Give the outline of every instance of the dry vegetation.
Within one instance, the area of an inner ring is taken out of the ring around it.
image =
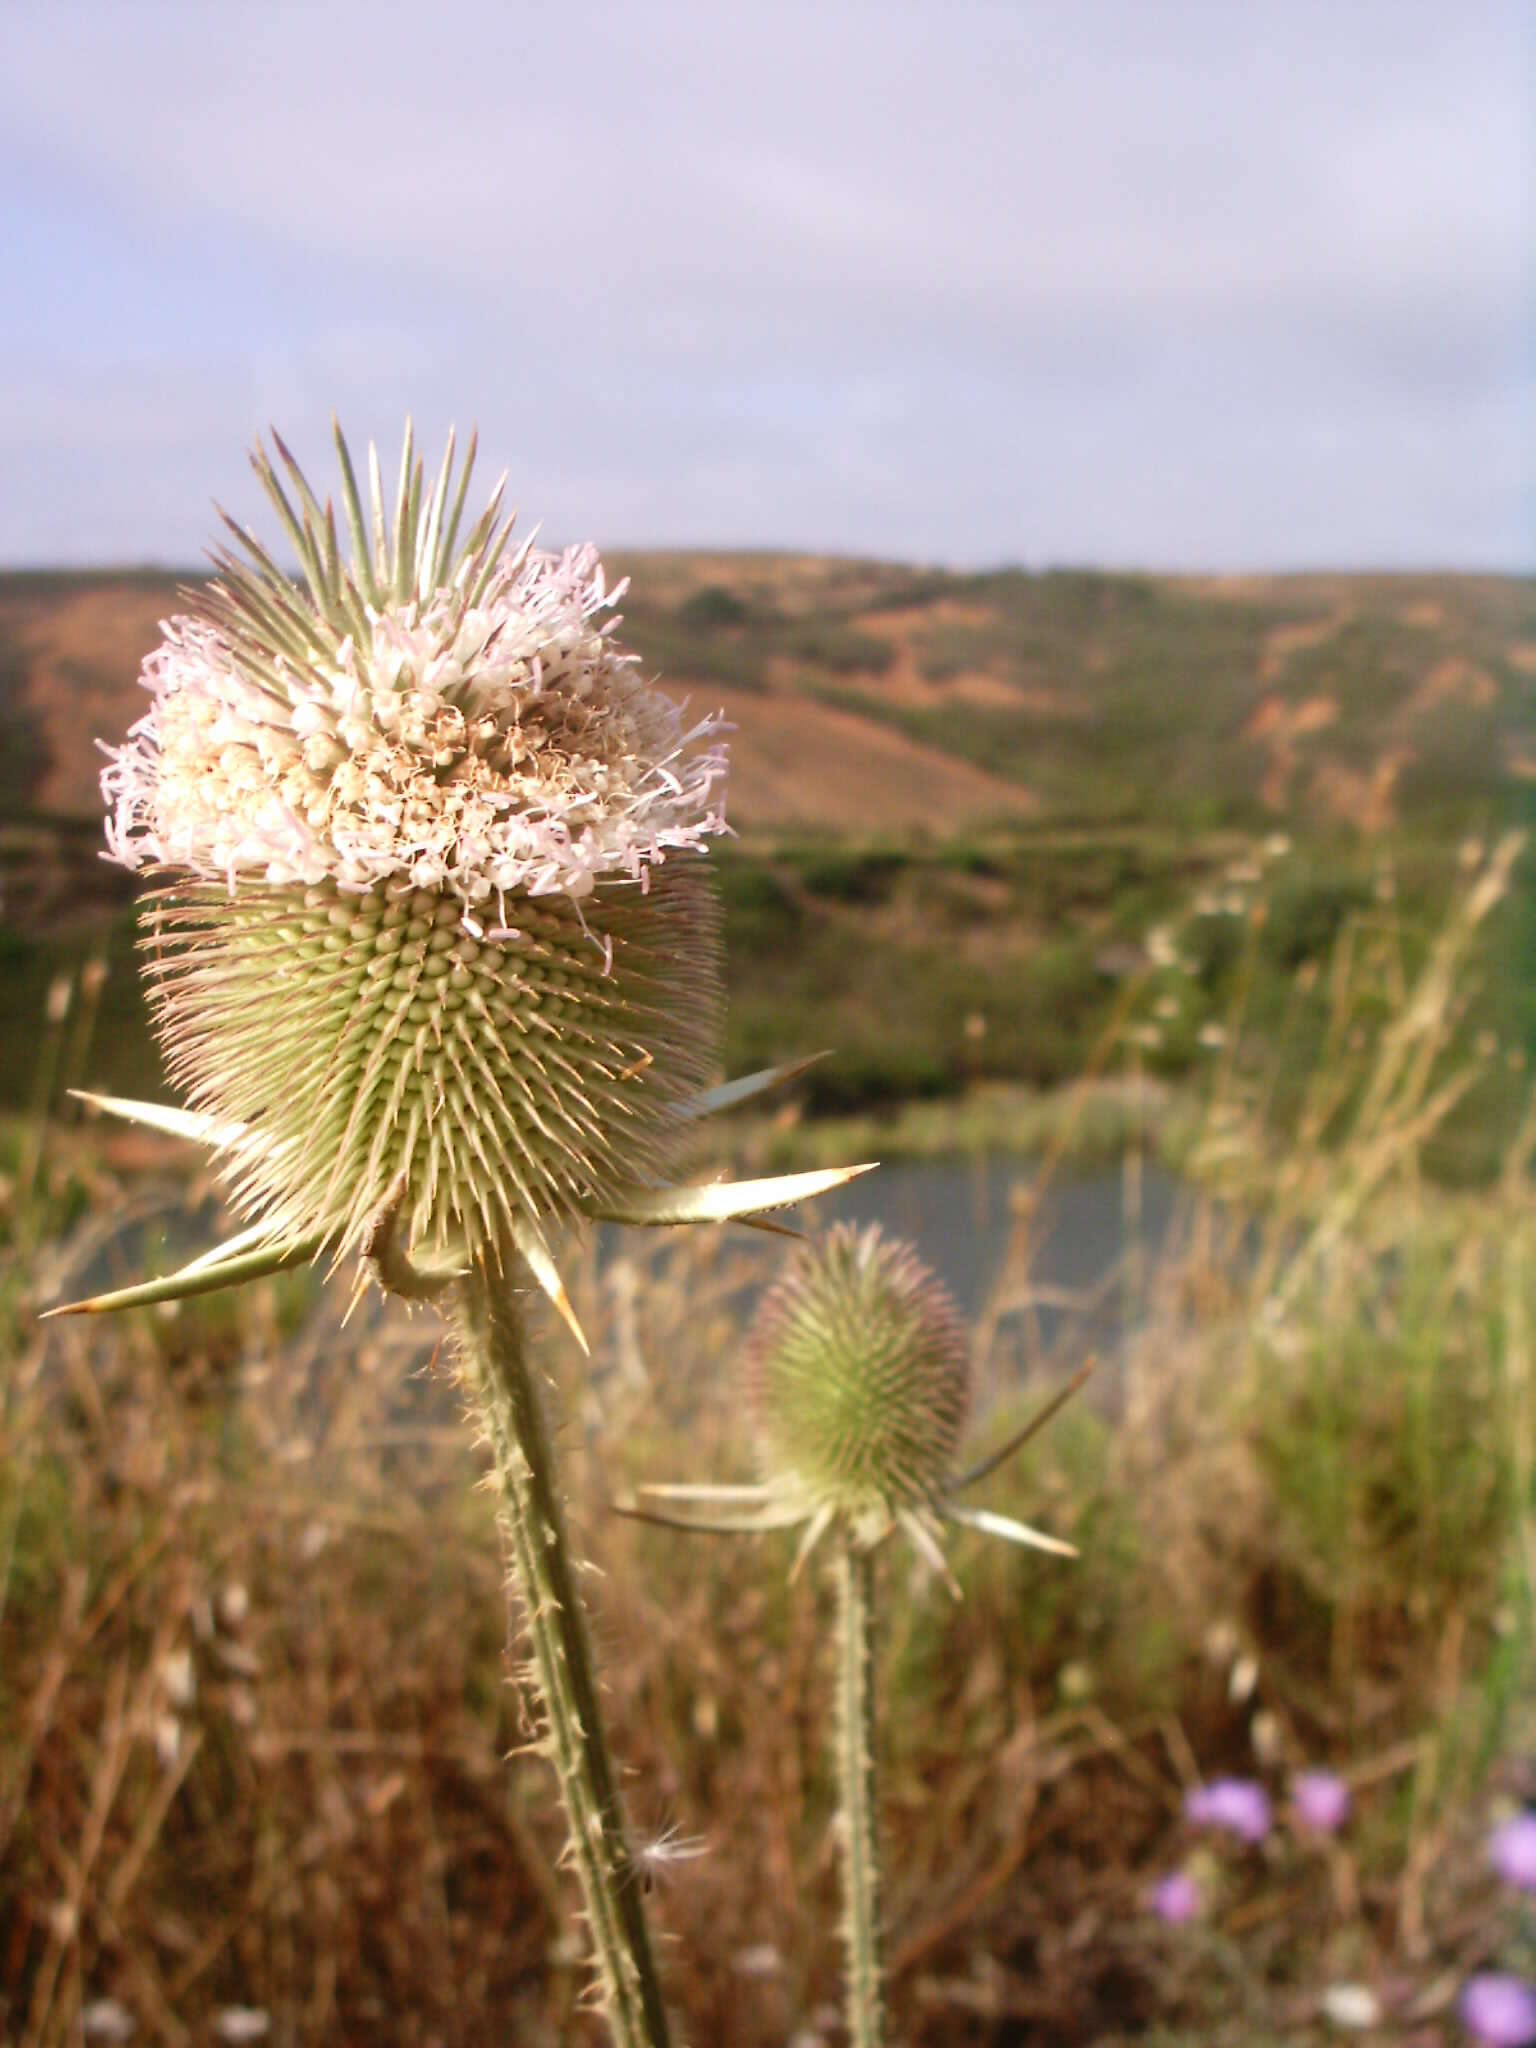
[[[984,1498],[1076,1539],[1076,1566],[957,1540],[961,1603],[891,1555],[883,1665],[895,2002],[911,2043],[1321,2042],[1329,1986],[1369,1985],[1396,2040],[1448,2044],[1456,1985],[1515,1940],[1481,1851],[1494,1800],[1535,1794],[1530,1681],[1536,1588],[1534,1112],[1509,1122],[1500,1175],[1476,1196],[1436,1193],[1422,1161],[1493,1053],[1464,1048],[1459,1019],[1483,938],[1506,910],[1513,847],[1480,862],[1432,943],[1412,949],[1378,907],[1347,920],[1325,981],[1325,1037],[1285,1056],[1247,1034],[1241,971],[1190,1161],[1186,1227],[1155,1271],[1130,1270],[1133,1334],[1101,1379]],[[206,1191],[173,1148],[25,1120],[7,1138],[0,1488],[0,2035],[48,2048],[132,2019],[139,2039],[194,2043],[263,2023],[272,2042],[547,2043],[593,2039],[545,1766],[501,1761],[522,1739],[493,1526],[431,1320],[368,1305],[342,1327],[347,1288],[304,1273],[119,1322],[36,1323],[40,1304],[164,1260],[212,1227]],[[612,1499],[646,1477],[734,1477],[748,1466],[731,1374],[737,1331],[776,1255],[761,1239],[629,1237],[576,1261],[576,1302],[597,1354],[590,1378],[557,1331],[544,1332],[634,1825],[646,1841],[703,1836],[707,1855],[655,1866],[669,1987],[695,2044],[838,2040],[821,1587],[785,1585],[785,1546],[682,1537],[615,1517]],[[1331,1849],[1280,1832],[1262,1851],[1224,1851],[1210,1919],[1173,1931],[1145,1913],[1147,1885],[1186,1852],[1179,1802],[1192,1777],[1239,1769],[1282,1781],[1291,1763],[1332,1763],[1355,1787],[1357,1819]],[[999,1439],[1081,1353],[1073,1327],[1047,1357],[1033,1346],[1035,1180],[1020,1192],[1012,1248],[976,1330],[983,1444]],[[1138,1090],[1159,984],[1148,978],[1098,1059]],[[1271,1094],[1285,1071],[1293,1106],[1277,1139]],[[65,1021],[38,1107],[69,1060]]]
[[[1189,1175],[1188,1215],[1161,1265],[1120,1275],[1131,1330],[1097,1384],[985,1498],[1078,1540],[1073,1568],[957,1542],[963,1603],[888,1561],[885,1730],[896,2012],[913,2045],[1321,2042],[1329,1985],[1369,1985],[1392,2038],[1437,2048],[1464,1973],[1520,1951],[1481,1849],[1498,1798],[1536,1798],[1532,1699],[1536,1262],[1529,1059],[1536,1050],[1536,900],[1487,850],[1530,803],[1536,751],[1536,615],[1528,582],[1462,578],[1151,579],[1083,574],[962,576],[776,556],[637,559],[626,632],[670,682],[737,720],[727,897],[734,1069],[831,1043],[803,1091],[811,1111],[863,1110],[857,1133],[782,1122],[735,1134],[755,1159],[999,1142],[1122,1152],[1133,1254],[1142,1143],[1154,1127]],[[431,1319],[362,1309],[306,1273],[113,1323],[39,1324],[47,1301],[158,1265],[214,1228],[208,1191],[176,1149],[73,1120],[63,1090],[93,1077],[141,1094],[156,1086],[136,1001],[125,888],[100,860],[94,734],[119,734],[142,708],[133,679],[172,578],[0,578],[0,965],[11,1119],[0,1126],[0,2038],[30,2048],[121,2038],[545,2045],[592,2038],[551,1784],[522,1741],[493,1522]],[[705,1838],[703,1858],[655,1861],[668,1982],[694,2045],[838,2041],[821,1587],[786,1587],[784,1547],[688,1540],[615,1517],[611,1499],[639,1480],[745,1473],[731,1359],[772,1245],[736,1237],[616,1242],[577,1263],[578,1306],[597,1350],[590,1380],[558,1331],[544,1331],[636,1830]],[[1172,1931],[1145,1912],[1146,1887],[1189,1849],[1178,1811],[1190,1777],[1304,1761],[1346,1771],[1358,1818],[1328,1852],[1281,1831],[1262,1852],[1222,1852],[1210,1919]],[[1096,1305],[1046,1301],[1034,1269],[1038,1177],[1019,1187],[1013,1245],[975,1329],[988,1441],[1079,1358]],[[65,1018],[44,1023],[48,986],[105,950]],[[1067,1307],[1066,1334],[1042,1348],[1038,1313]],[[1282,824],[1295,852],[1255,854]],[[1334,833],[1381,832],[1357,855]]]

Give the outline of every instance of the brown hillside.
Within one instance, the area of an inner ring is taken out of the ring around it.
[[[702,708],[723,704],[735,725],[730,813],[739,830],[820,829],[857,836],[959,831],[1006,819],[1176,816],[1193,804],[1386,826],[1442,775],[1467,799],[1518,789],[1536,750],[1536,610],[1529,581],[1481,577],[1328,576],[1159,579],[1081,572],[956,575],[858,561],[766,555],[655,554],[613,564],[633,576],[622,632],[669,687]],[[99,812],[97,737],[119,737],[145,707],[135,676],[161,618],[178,605],[174,576],[0,576],[0,732],[9,773],[0,779],[0,807],[83,821]]]
[[[118,736],[147,708],[148,700],[135,686],[140,658],[157,640],[159,622],[175,605],[174,584],[169,580],[152,584],[109,581],[15,596],[0,590],[0,640],[8,640],[24,664],[23,704],[42,756],[32,791],[36,809],[70,816],[98,807],[100,758],[92,739]]]
[[[771,695],[725,689],[702,682],[685,685],[699,707],[719,702],[732,722],[729,815],[738,829],[827,828],[855,837],[903,834],[924,829],[944,837],[967,825],[1020,817],[1037,808],[1030,792],[847,710],[791,692]]]

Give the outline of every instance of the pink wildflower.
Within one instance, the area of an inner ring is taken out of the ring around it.
[[[1526,2048],[1536,2041],[1536,1986],[1507,1973],[1485,1973],[1468,1980],[1459,2002],[1460,2017],[1470,2033],[1488,2048]]]
[[[1186,1872],[1181,1871],[1167,1874],[1154,1886],[1150,1896],[1151,1910],[1169,1925],[1182,1925],[1197,1918],[1202,1910],[1203,1899],[1200,1887],[1195,1878]]]
[[[1337,1774],[1323,1769],[1296,1773],[1291,1782],[1292,1809],[1297,1819],[1305,1828],[1322,1833],[1332,1833],[1338,1830],[1349,1817],[1352,1802],[1349,1787]]]
[[[1494,1832],[1489,1843],[1489,1856],[1499,1876],[1506,1882],[1524,1891],[1536,1893],[1536,1812],[1526,1811],[1508,1821]]]
[[[1249,1843],[1259,1843],[1268,1835],[1272,1821],[1271,1802],[1263,1787],[1254,1781],[1238,1778],[1220,1778],[1187,1794],[1184,1806],[1185,1817],[1194,1825],[1212,1827],[1235,1834]]]

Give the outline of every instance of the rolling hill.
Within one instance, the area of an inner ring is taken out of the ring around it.
[[[1415,808],[1509,803],[1536,777],[1536,588],[1524,579],[1351,576],[1179,580],[1071,571],[958,575],[833,559],[763,556],[653,555],[625,558],[624,637],[674,691],[725,709],[735,724],[731,816],[746,835],[794,828],[867,838],[923,831],[937,838],[991,824],[1165,819],[1389,827]],[[163,615],[177,607],[177,577],[145,574],[0,576],[0,729],[5,735],[4,814],[75,820],[98,813],[96,736],[118,736],[142,709],[135,673]]]
[[[729,813],[737,838],[721,847],[731,984],[729,1062],[732,1069],[827,1044],[840,1053],[810,1084],[819,1107],[867,1104],[1004,1077],[1046,1086],[1076,1074],[1149,933],[1203,898],[1227,903],[1255,848],[1280,836],[1295,848],[1275,881],[1257,998],[1275,1003],[1301,960],[1319,955],[1392,867],[1399,918],[1430,916],[1463,841],[1536,814],[1536,588],[1529,580],[1425,575],[1170,579],[1076,571],[955,574],[842,559],[650,553],[609,563],[632,578],[621,635],[673,692],[734,722]],[[39,1016],[50,975],[104,944],[124,971],[111,977],[102,1080],[142,1089],[155,1073],[129,969],[131,878],[101,859],[98,736],[119,737],[145,707],[136,672],[161,617],[178,606],[176,577],[147,573],[0,577],[0,992],[15,1019]],[[1159,1036],[1153,1063],[1174,1074],[1198,1057],[1198,1031],[1219,1013],[1235,971],[1231,919],[1198,921],[1203,958]],[[1523,891],[1517,940],[1477,1010],[1482,1024],[1536,1054],[1536,914]]]

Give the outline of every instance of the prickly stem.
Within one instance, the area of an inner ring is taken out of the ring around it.
[[[606,1749],[586,1624],[578,1596],[553,1452],[528,1359],[513,1281],[518,1261],[510,1240],[479,1257],[455,1290],[455,1317],[465,1376],[483,1419],[492,1454],[509,1559],[509,1589],[521,1602],[529,1636],[546,1752],[556,1768],[592,1940],[604,2007],[616,2048],[667,2048],[669,2031],[641,1903],[642,1890],[627,1846],[613,1769]]]
[[[873,1684],[873,1554],[845,1536],[838,1546],[833,1567],[837,1590],[837,1681],[836,1760],[840,1804],[838,1833],[844,1892],[843,1928],[847,1976],[845,1997],[849,2039],[854,2048],[884,2048],[888,2038],[880,1919],[882,1879],[876,1808],[875,1723]]]

